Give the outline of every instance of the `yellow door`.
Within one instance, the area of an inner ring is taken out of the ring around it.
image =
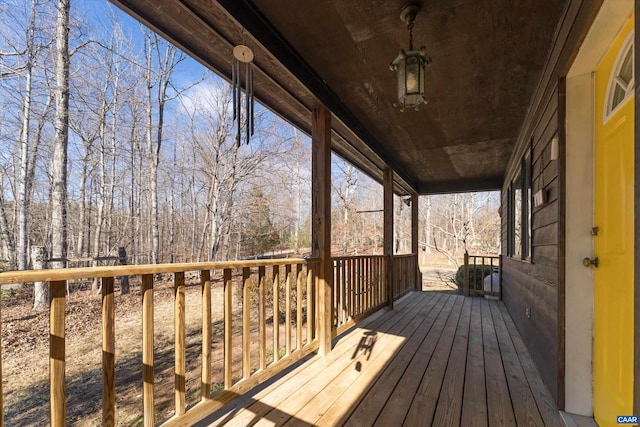
[[[616,426],[618,415],[633,415],[633,277],[634,273],[633,260],[634,231],[633,224],[634,184],[634,123],[633,72],[633,46],[630,61],[625,62],[625,54],[632,45],[633,16],[625,25],[596,70],[595,81],[595,191],[594,226],[598,227],[597,234],[594,238],[594,252],[600,264],[595,268],[594,347],[594,415],[600,426]]]

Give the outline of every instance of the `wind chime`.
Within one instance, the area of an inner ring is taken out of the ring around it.
[[[254,133],[254,102],[253,79],[253,62],[254,55],[251,49],[244,45],[238,45],[233,48],[233,54],[235,59],[232,65],[232,87],[233,109],[233,120],[237,122],[237,132],[236,139],[238,147],[240,147],[242,140],[243,117],[245,126],[244,135],[247,145]],[[245,76],[243,85],[242,74],[246,75]],[[242,110],[244,100],[244,114]]]

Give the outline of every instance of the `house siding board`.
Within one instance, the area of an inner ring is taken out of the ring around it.
[[[532,276],[514,264],[521,264],[517,261],[506,259],[503,274],[503,280],[511,285],[504,286],[503,293],[503,300],[517,328],[523,336],[527,336],[525,342],[545,384],[556,400],[557,396],[553,393],[557,388],[557,363],[558,341],[556,336],[557,314],[557,304],[556,287],[548,285]],[[527,307],[531,307],[531,319],[527,318],[525,314]],[[552,369],[541,369],[543,365]],[[537,269],[531,264],[523,264],[528,266]]]
[[[559,216],[562,200],[561,182],[559,170],[560,161],[551,161],[551,139],[562,130],[559,125],[559,79],[568,69],[580,45],[603,0],[568,1],[538,87],[532,99],[528,115],[523,124],[514,153],[508,166],[502,193],[503,208],[502,223],[503,254],[505,254],[508,236],[506,206],[509,185],[518,171],[521,159],[526,150],[532,150],[532,193],[542,189],[547,191],[547,204],[532,208],[532,260],[521,260],[505,257],[503,264],[503,299],[547,387],[561,408],[563,404],[563,367],[564,329],[562,301],[564,277],[560,277],[562,271],[560,263],[564,261],[559,246],[562,240],[558,233],[564,232]],[[531,319],[525,316],[526,307],[531,307]]]
[[[558,241],[558,224],[559,223],[555,222],[540,228],[533,230],[533,236],[532,245],[533,247],[543,245],[557,245]]]
[[[533,258],[536,260],[536,264],[557,268],[558,264],[558,245],[545,245],[541,246],[533,246],[532,250],[533,254]]]
[[[532,226],[534,230],[538,229],[550,224],[557,222],[558,201],[557,199],[552,201],[545,204],[538,208],[534,208],[533,213],[533,222]]]

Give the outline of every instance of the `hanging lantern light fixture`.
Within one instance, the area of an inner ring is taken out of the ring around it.
[[[401,112],[406,108],[413,108],[417,111],[420,104],[426,103],[425,92],[425,78],[424,74],[426,65],[430,64],[432,60],[426,52],[426,48],[423,46],[418,50],[414,50],[413,43],[413,29],[416,16],[420,9],[419,5],[415,3],[411,3],[403,9],[400,16],[401,20],[407,24],[409,35],[409,46],[408,50],[401,49],[399,55],[390,65],[390,69],[396,72],[398,90],[397,88],[398,104],[393,104],[400,107]]]

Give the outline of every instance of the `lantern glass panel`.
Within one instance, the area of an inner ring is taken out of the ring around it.
[[[405,85],[405,61],[401,60],[398,64],[396,69],[397,79],[397,84],[398,98],[401,102],[406,94]]]
[[[418,56],[408,56],[406,59],[406,93],[410,95],[413,94],[419,94],[421,86],[420,83],[420,62]]]

